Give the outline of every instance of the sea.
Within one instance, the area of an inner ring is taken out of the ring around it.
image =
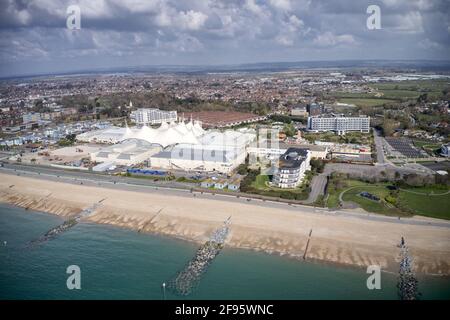
[[[135,231],[111,226],[82,222],[53,239],[30,248],[27,243],[40,237],[47,231],[63,222],[61,218],[53,215],[0,204],[0,299],[188,299],[289,299],[398,299],[397,283],[398,275],[394,273],[381,272],[381,288],[368,290],[367,279],[370,275],[365,268],[348,267],[320,262],[298,260],[277,255],[225,247],[208,268],[191,295],[179,296],[163,288],[162,284],[175,276],[195,254],[198,244],[157,235],[139,233]],[[432,276],[418,276],[421,299],[450,299],[450,277]],[[79,288],[68,289],[67,282],[72,273],[67,273],[68,266],[79,266]]]

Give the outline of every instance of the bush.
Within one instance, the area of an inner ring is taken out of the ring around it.
[[[249,170],[247,175],[246,175],[242,181],[240,186],[240,190],[243,192],[251,192],[251,190],[255,190],[251,185],[252,183],[260,173],[260,170]]]
[[[242,164],[240,165],[239,165],[237,169],[237,173],[241,175],[246,175],[248,173],[248,169],[246,164]]]
[[[396,205],[397,203],[397,198],[391,195],[389,195],[385,197],[385,201],[393,205]]]
[[[284,115],[280,115],[276,114],[270,116],[270,119],[276,122],[281,122],[289,124],[293,121],[292,120],[289,116]]]
[[[296,196],[294,193],[288,192],[281,192],[280,194],[280,198],[284,199],[295,200]]]

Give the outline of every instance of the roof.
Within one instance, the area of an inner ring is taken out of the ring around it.
[[[279,161],[279,169],[294,169],[299,168],[308,155],[309,150],[305,149],[297,148],[289,148],[284,154],[280,156]]]
[[[327,151],[327,146],[316,145],[312,144],[287,144],[283,142],[280,142],[279,145],[280,149],[297,148],[304,149],[308,149],[312,151],[316,151],[323,152]]]
[[[167,124],[163,122],[158,128],[154,129],[145,125],[140,128],[135,128],[131,129],[127,126],[123,128],[114,126],[104,129],[91,131],[78,135],[77,139],[84,141],[96,140],[98,141],[115,143],[130,139],[138,139],[146,141],[150,143],[160,144],[163,147],[179,143],[199,144],[198,138],[205,133],[199,122],[194,123],[190,122],[186,125],[184,122]]]
[[[164,158],[174,160],[196,160],[200,161],[221,162],[230,162],[234,160],[238,155],[235,149],[226,150],[222,149],[200,148],[197,146],[176,146],[170,151],[163,151],[156,154],[151,157],[154,158]]]

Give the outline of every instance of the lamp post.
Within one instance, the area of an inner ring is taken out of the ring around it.
[[[166,294],[165,287],[166,289],[166,284],[164,281],[162,285],[163,291],[163,300],[166,300]]]

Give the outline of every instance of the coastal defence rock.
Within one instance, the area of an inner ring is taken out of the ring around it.
[[[403,225],[350,218],[310,214],[299,211],[286,211],[282,209],[266,208],[252,204],[235,204],[213,199],[209,200],[174,196],[162,194],[143,193],[60,183],[3,174],[0,174],[0,201],[32,210],[47,212],[67,218],[77,214],[99,200],[107,198],[91,216],[84,218],[88,221],[132,229],[137,231],[170,236],[203,244],[214,229],[232,213],[233,224],[225,246],[247,249],[288,256],[301,260],[319,261],[363,267],[370,265],[380,265],[382,269],[394,272],[398,272],[398,238],[403,235],[410,239],[409,246],[415,262],[414,267],[416,273],[450,275],[450,232],[447,228],[427,226]]]

